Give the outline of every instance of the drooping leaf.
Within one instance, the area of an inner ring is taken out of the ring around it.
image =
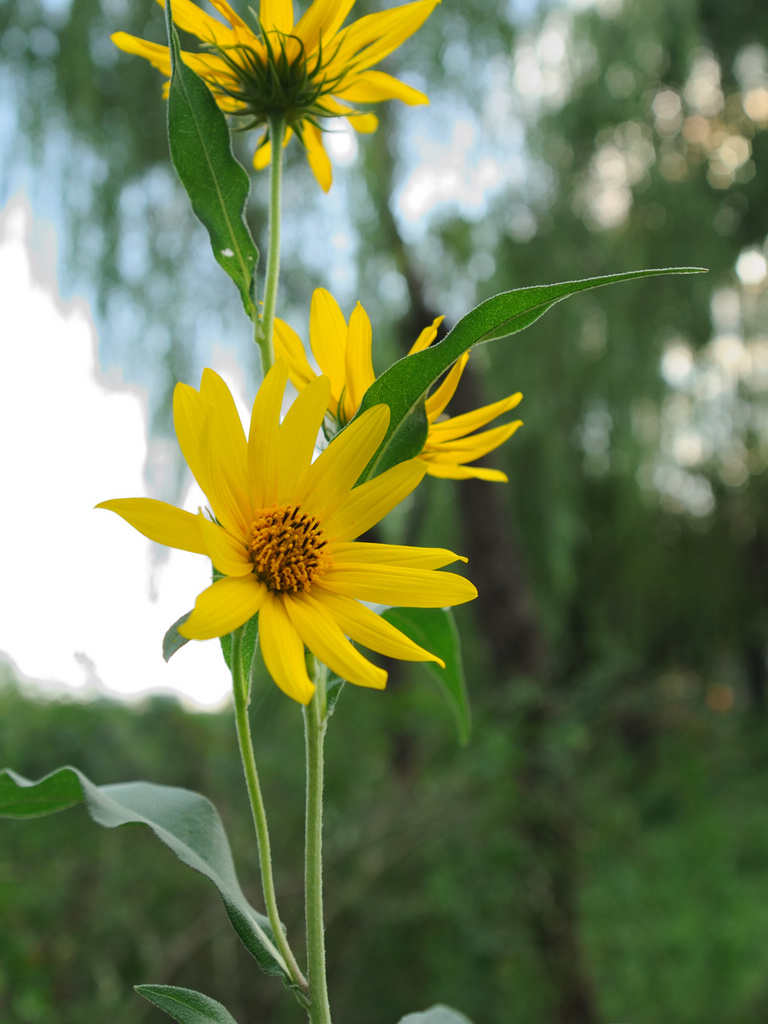
[[[399,1024],[473,1024],[470,1020],[463,1014],[446,1006],[438,1004],[425,1011],[408,1014],[400,1020]]]
[[[233,155],[229,130],[226,119],[205,82],[181,60],[178,37],[172,19],[172,0],[165,3],[167,30],[172,69],[168,100],[168,129],[171,157],[175,168],[190,198],[194,212],[209,232],[214,257],[238,287],[246,314],[252,319],[256,308],[255,280],[258,252],[244,217],[249,190],[249,176]]]
[[[189,989],[165,985],[142,984],[134,987],[136,992],[167,1013],[180,1024],[236,1024],[235,1020],[222,1004],[207,996]]]
[[[97,786],[76,768],[63,767],[36,781],[27,780],[9,769],[0,770],[0,817],[23,818],[51,814],[83,801],[93,821],[105,827],[112,828],[127,824],[145,824],[186,865],[207,877],[218,889],[232,925],[245,946],[265,971],[282,977],[290,985],[290,979],[282,957],[276,947],[268,919],[248,904],[236,875],[228,839],[216,808],[203,795],[181,788],[138,782]]]
[[[178,628],[188,619],[191,614],[191,610],[178,618],[167,630],[163,638],[162,647],[163,658],[167,663],[173,655],[180,649],[190,641],[179,633]]]
[[[418,455],[426,438],[426,422],[424,401],[430,388],[463,353],[478,344],[517,333],[534,322],[556,303],[579,292],[615,283],[653,276],[706,272],[701,268],[665,268],[635,271],[544,286],[526,287],[498,294],[482,302],[458,322],[442,341],[393,364],[370,386],[363,398],[358,415],[375,404],[386,403],[390,408],[390,422],[385,438],[361,477],[361,482],[400,462]]]
[[[439,684],[448,701],[455,719],[459,743],[463,746],[468,742],[471,730],[471,717],[462,660],[460,638],[451,609],[417,608],[389,608],[383,614],[384,618],[418,644],[441,658],[446,664],[445,670],[434,662],[419,663]]]

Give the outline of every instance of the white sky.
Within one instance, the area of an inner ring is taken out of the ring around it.
[[[4,569],[0,594],[0,659],[9,660],[22,677],[53,687],[72,688],[85,696],[106,689],[125,696],[159,689],[174,690],[205,706],[221,701],[229,691],[229,676],[216,641],[188,644],[166,664],[161,655],[161,640],[168,626],[191,607],[197,594],[210,582],[210,564],[201,556],[173,551],[168,559],[157,564],[157,549],[112,512],[94,509],[95,503],[108,498],[147,495],[143,472],[147,451],[145,402],[139,392],[116,383],[107,387],[95,364],[96,339],[87,306],[81,301],[60,305],[49,263],[27,245],[32,218],[26,202],[17,198],[0,215],[0,494],[0,564]],[[190,494],[187,506],[194,509],[198,498]]]

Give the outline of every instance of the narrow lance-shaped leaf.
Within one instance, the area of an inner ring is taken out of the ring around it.
[[[252,319],[256,310],[255,277],[258,252],[244,217],[249,190],[249,176],[233,155],[228,125],[207,85],[181,58],[179,41],[172,19],[171,0],[165,3],[167,30],[172,69],[168,101],[168,132],[172,161],[191,201],[194,212],[209,232],[214,257],[238,287],[246,314]]]
[[[377,403],[386,403],[390,408],[391,415],[387,434],[362,476],[361,482],[400,462],[418,455],[426,439],[427,428],[424,410],[424,400],[430,388],[463,353],[478,344],[517,333],[534,322],[556,303],[579,292],[615,283],[653,276],[705,272],[703,268],[664,268],[636,271],[544,286],[527,287],[498,294],[482,302],[458,322],[442,341],[393,364],[372,384],[364,396],[357,416]]]
[[[236,1024],[235,1020],[221,1003],[203,994],[186,988],[164,985],[143,984],[134,986],[136,992],[161,1009],[181,1024]]]
[[[183,863],[207,877],[218,889],[232,925],[245,946],[265,971],[282,977],[288,986],[292,983],[281,955],[277,949],[268,920],[247,902],[236,875],[229,843],[217,810],[205,797],[189,790],[141,782],[97,786],[78,770],[67,765],[33,783],[8,769],[0,770],[0,817],[25,818],[51,814],[84,801],[92,820],[105,827],[112,828],[127,824],[146,825]]]
[[[418,644],[441,658],[446,664],[445,670],[433,662],[424,662],[420,665],[439,683],[455,718],[459,743],[463,746],[468,742],[471,731],[471,717],[462,660],[460,638],[451,609],[391,608],[382,613],[384,618]]]

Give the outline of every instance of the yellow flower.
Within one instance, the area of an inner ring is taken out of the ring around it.
[[[210,369],[204,371],[199,392],[180,382],[173,397],[176,433],[186,461],[210,502],[210,512],[196,515],[150,498],[108,500],[97,506],[115,511],[142,534],[162,544],[206,555],[222,576],[198,596],[194,610],[179,630],[187,639],[208,639],[230,633],[258,613],[260,642],[266,667],[279,687],[295,700],[307,704],[315,691],[305,666],[304,646],[339,676],[359,685],[384,688],[388,674],[365,658],[347,638],[394,659],[440,661],[360,602],[417,607],[444,607],[473,599],[478,593],[466,577],[435,571],[461,557],[443,549],[356,542],[418,485],[425,467],[416,460],[404,462],[355,488],[355,483],[385,435],[390,413],[386,405],[375,406],[331,442],[313,463],[312,456],[331,392],[328,378],[318,378],[298,396],[281,424],[279,417],[289,370],[281,359],[270,371],[255,398],[247,440],[228,386]]]
[[[295,25],[292,0],[261,0],[255,33],[225,0],[210,0],[228,24],[205,13],[190,0],[172,0],[173,20],[178,27],[198,37],[207,52],[195,54],[182,51],[182,60],[206,81],[223,112],[244,117],[244,128],[266,127],[272,114],[283,114],[287,125],[286,143],[294,132],[304,144],[311,168],[324,191],[329,189],[332,181],[331,165],[322,141],[321,118],[346,117],[357,132],[374,132],[378,122],[374,114],[358,112],[356,106],[395,98],[411,105],[428,103],[426,95],[392,76],[372,68],[416,32],[440,0],[422,0],[380,13],[370,14],[349,25],[341,27],[355,0],[315,0]],[[110,37],[121,50],[144,57],[164,74],[171,76],[169,48],[120,32]],[[261,138],[253,158],[256,169],[267,167],[271,158],[271,145],[266,131]]]
[[[427,440],[418,458],[426,463],[428,475],[453,479],[475,478],[505,482],[508,478],[502,471],[467,465],[503,444],[523,423],[519,420],[478,433],[472,433],[518,405],[522,397],[520,392],[466,414],[450,418],[441,418],[456,389],[469,357],[469,352],[460,357],[425,402],[429,429]],[[359,302],[347,323],[334,297],[325,289],[317,289],[313,295],[309,326],[310,346],[321,371],[331,381],[331,398],[328,410],[341,427],[353,418],[367,389],[375,380],[371,357],[372,335],[370,320]],[[318,377],[309,364],[301,340],[293,329],[282,320],[276,319],[274,331],[275,352],[288,361],[291,382],[300,391]],[[408,354],[424,350],[435,340],[442,315],[421,333]]]

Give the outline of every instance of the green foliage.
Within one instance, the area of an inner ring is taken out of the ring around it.
[[[399,360],[378,377],[363,397],[357,416],[375,404],[387,403],[391,413],[388,429],[384,439],[361,478],[365,480],[406,459],[415,457],[423,449],[427,431],[424,403],[428,390],[464,352],[481,343],[510,336],[531,325],[556,303],[577,293],[619,282],[660,275],[696,273],[705,272],[700,268],[668,268],[636,271],[577,281],[512,290],[489,298],[465,315],[440,343]]]
[[[164,1010],[180,1024],[236,1024],[232,1016],[221,1003],[193,990],[173,986],[144,984],[135,986],[135,990],[149,1001]]]
[[[172,19],[171,0],[166,3],[166,22],[172,69],[168,102],[168,131],[172,160],[191,201],[194,212],[209,232],[213,253],[217,261],[237,286],[247,316],[252,319],[256,309],[255,276],[258,253],[244,216],[250,185],[248,174],[233,156],[229,128],[206,83],[181,61],[179,41]]]
[[[460,637],[452,611],[447,609],[392,608],[383,612],[383,617],[416,643],[440,657],[445,663],[445,669],[433,662],[426,661],[420,664],[439,684],[447,699],[455,719],[459,744],[464,747],[469,740],[471,732],[471,715],[462,660]]]
[[[289,983],[289,976],[278,951],[267,919],[252,908],[245,898],[236,875],[229,844],[218,812],[206,797],[183,789],[141,782],[96,786],[76,768],[64,767],[35,782],[31,782],[7,768],[0,773],[0,816],[13,818],[45,815],[67,808],[82,800],[92,819],[103,827],[112,828],[127,824],[145,824],[185,864],[207,877],[218,888],[233,927],[249,951],[267,973],[280,975]]]

